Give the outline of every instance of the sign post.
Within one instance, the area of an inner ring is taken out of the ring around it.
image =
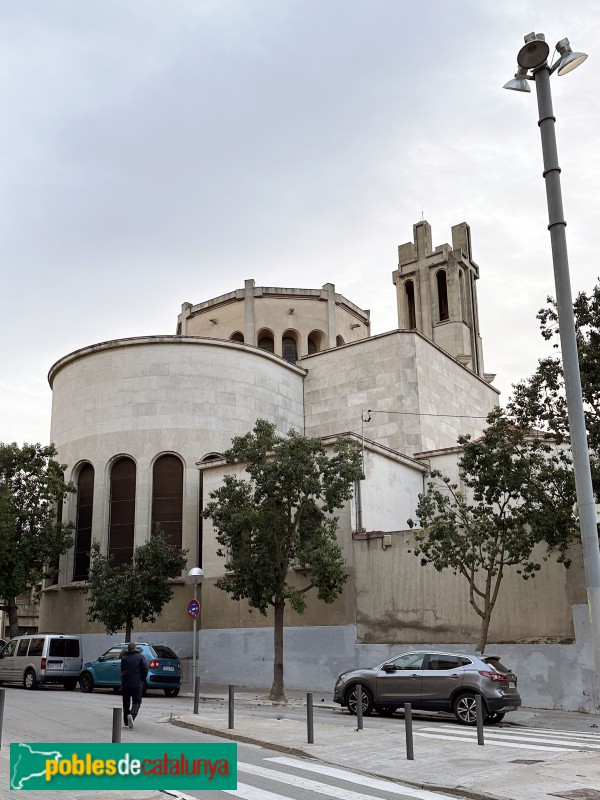
[[[197,598],[197,586],[202,583],[204,577],[204,573],[202,569],[198,567],[193,567],[188,573],[187,580],[194,584],[194,598],[188,603],[187,610],[188,615],[193,619],[193,651],[192,674],[192,687],[195,692],[196,678],[199,674],[198,670],[197,623],[196,621],[200,611],[200,604]]]

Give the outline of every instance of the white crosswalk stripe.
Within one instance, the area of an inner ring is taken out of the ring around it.
[[[266,760],[282,765],[300,769],[336,779],[349,781],[359,784],[363,787],[379,790],[402,796],[409,796],[418,800],[448,800],[448,795],[404,786],[394,782],[352,772],[352,771],[315,762],[286,757],[273,757]]]
[[[485,728],[484,733],[485,744],[531,750],[571,752],[581,750],[600,750],[600,735],[595,733],[577,732],[561,730],[543,730],[531,728],[516,729],[502,728]],[[449,726],[421,727],[413,732],[415,736],[445,740],[470,742],[478,740],[476,729],[454,726],[449,730]]]

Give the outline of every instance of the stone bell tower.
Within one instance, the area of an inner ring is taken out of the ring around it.
[[[496,375],[484,374],[482,345],[479,328],[476,281],[479,277],[479,268],[472,258],[470,228],[465,222],[452,227],[452,246],[444,244],[432,249],[431,228],[428,222],[424,220],[413,225],[414,241],[398,246],[398,269],[393,272],[393,280],[397,293],[398,325],[400,329],[412,329],[420,332],[480,377],[491,383]]]

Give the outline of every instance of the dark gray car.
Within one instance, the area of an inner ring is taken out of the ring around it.
[[[362,685],[362,713],[367,716],[374,710],[383,715],[391,715],[407,701],[414,710],[452,711],[461,724],[476,725],[476,696],[481,695],[485,722],[493,724],[502,720],[506,712],[517,709],[521,704],[516,675],[502,664],[497,656],[420,651],[415,651],[396,656],[373,668],[357,669],[342,673],[336,681],[333,699],[355,715],[357,704],[357,684]]]

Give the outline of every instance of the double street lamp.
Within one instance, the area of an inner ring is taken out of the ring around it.
[[[560,337],[569,425],[588,603],[595,668],[593,702],[600,709],[600,557],[595,500],[593,491],[577,347],[576,333],[570,281],[560,178],[550,84],[550,75],[556,72],[561,76],[576,68],[587,58],[586,54],[572,51],[568,39],[563,39],[557,43],[558,58],[552,65],[548,64],[549,47],[543,34],[530,33],[525,38],[525,43],[517,55],[518,72],[503,88],[530,93],[529,81],[535,81],[537,97],[546,189]]]

